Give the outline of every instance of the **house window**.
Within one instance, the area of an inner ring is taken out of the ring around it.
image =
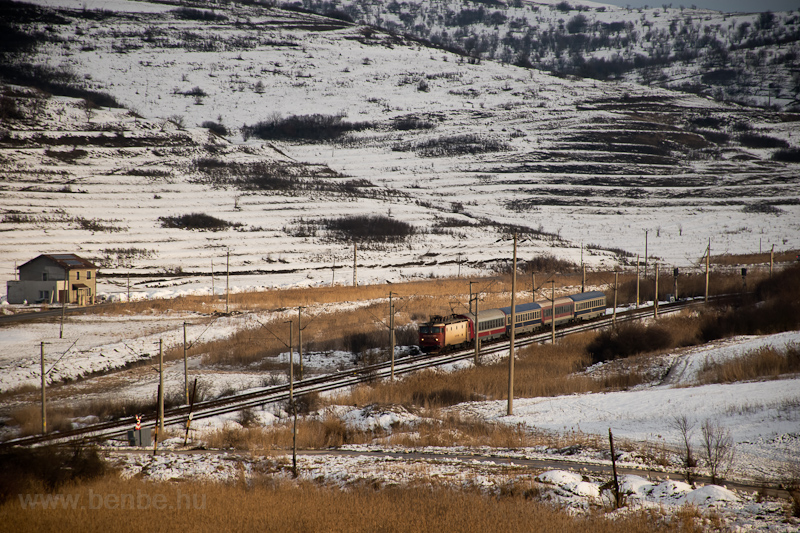
[[[80,280],[80,271],[76,271],[76,280]]]
[[[91,271],[87,271],[86,279],[89,280],[91,279]]]
[[[48,281],[48,274],[47,272],[43,272],[42,275],[42,281]]]

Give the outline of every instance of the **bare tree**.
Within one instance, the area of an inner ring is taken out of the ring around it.
[[[694,424],[685,414],[673,416],[672,427],[676,429],[680,434],[683,441],[683,455],[682,459],[684,470],[684,475],[687,483],[693,483],[696,477],[697,460],[695,459],[691,441]]]
[[[716,484],[720,474],[726,472],[730,467],[733,461],[734,455],[734,444],[730,431],[719,424],[706,418],[701,427],[703,442],[703,447],[702,451],[706,460],[710,471],[712,483]]]

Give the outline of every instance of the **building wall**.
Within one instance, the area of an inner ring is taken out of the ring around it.
[[[54,281],[7,281],[7,299],[10,304],[23,304],[26,300],[28,304],[34,304],[42,301],[42,303],[55,303],[59,301],[59,291],[63,290],[65,286],[65,281]],[[45,291],[50,294],[42,295]]]
[[[44,257],[39,257],[25,265],[19,267],[19,281],[43,281],[43,273],[47,273],[47,280],[66,280],[66,271],[59,265]]]

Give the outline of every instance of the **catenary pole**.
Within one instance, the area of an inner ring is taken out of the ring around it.
[[[516,281],[517,244],[517,234],[514,232],[514,244],[512,270],[511,309],[509,365],[508,394],[507,415],[511,416],[513,412],[514,380],[515,339],[515,303]]]
[[[42,434],[47,434],[46,415],[46,383],[45,360],[45,344],[43,340],[40,344],[40,355],[41,377],[41,404]]]
[[[654,263],[654,277],[655,281],[654,294],[654,318],[658,318],[659,288],[659,267],[658,263]]]
[[[549,283],[551,283],[551,343],[555,345],[555,338],[556,340],[555,332],[556,328],[555,325],[555,303],[554,280]]]
[[[163,439],[164,423],[164,391],[163,368],[163,339],[159,339],[159,366],[158,370],[159,374],[159,386],[157,395],[158,409],[157,415],[158,417],[157,424],[158,422],[158,437]]]
[[[183,348],[184,370],[185,392],[185,396],[186,404],[189,405],[190,401],[188,383],[188,372],[187,349],[187,325],[185,321],[183,324]]]

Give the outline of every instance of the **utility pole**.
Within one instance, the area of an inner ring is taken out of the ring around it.
[[[479,365],[479,356],[480,344],[479,333],[480,329],[479,322],[479,292],[475,292],[475,311],[474,318],[475,316],[474,330],[475,328],[474,335],[475,335],[474,342],[474,363],[476,366]],[[470,282],[470,288],[471,286],[473,282]]]
[[[535,281],[535,272],[534,274],[532,270],[532,303],[535,303],[536,299],[535,286],[536,288]]]
[[[392,300],[393,294],[390,290],[389,297],[389,317],[390,339],[391,368],[391,379],[394,380],[395,354],[395,339],[394,316],[394,309]]]
[[[127,275],[127,303],[130,303],[131,299],[130,286],[130,272],[128,272]],[[68,297],[68,289],[67,291],[65,286],[65,302],[67,301]]]
[[[705,283],[705,295],[704,300],[707,304],[709,297],[709,281],[710,259],[710,239],[709,237],[708,245],[706,253],[706,260]]]
[[[511,416],[513,412],[514,378],[515,339],[515,302],[516,280],[517,244],[517,234],[514,232],[514,243],[512,271],[511,307],[510,341],[509,364],[508,395],[507,415]]]
[[[226,256],[226,314],[230,313],[229,312],[229,264],[230,252],[228,248]]]
[[[47,434],[46,417],[46,374],[45,369],[44,348],[45,344],[43,340],[40,345],[40,354],[41,376],[41,399],[42,409],[41,413],[42,417],[42,434]]]
[[[678,267],[674,267],[673,272],[674,283],[673,290],[673,295],[676,302],[678,301],[678,279],[679,271]]]
[[[612,323],[615,327],[616,325],[617,304],[618,284],[618,273],[615,269],[614,276],[615,274],[614,289],[614,308],[612,318]]]
[[[184,369],[185,391],[185,395],[186,403],[188,406],[190,402],[188,384],[188,373],[187,350],[187,325],[185,321],[183,324],[183,349]]]
[[[332,276],[331,287],[335,286],[335,267],[336,267],[335,263],[336,259],[334,255],[332,269]]]
[[[770,256],[770,276],[771,278],[773,274],[774,256],[774,244],[773,244],[771,249]]]
[[[554,280],[550,282],[551,284],[551,343],[555,345],[555,338],[556,340],[555,331],[556,330],[555,323],[555,301],[554,284]]]
[[[646,277],[647,272],[648,252],[648,230],[645,230],[645,248],[644,269],[644,276]]]
[[[62,303],[62,309],[60,327],[60,333],[59,338],[63,338],[63,333],[65,314],[66,304],[63,300]],[[66,289],[64,292],[66,293]]]
[[[659,267],[658,263],[654,263],[654,276],[655,280],[654,297],[654,318],[658,318],[658,306],[659,300],[658,302],[659,282]]]
[[[636,272],[636,297],[635,306],[637,310],[639,308],[640,298],[640,258],[637,253]]]
[[[211,291],[212,301],[214,300],[215,296],[215,283],[214,274],[213,261],[213,257],[211,260]]]
[[[358,286],[357,273],[357,244],[358,243],[354,242],[353,249],[354,250],[353,255],[354,259],[353,266],[353,286],[356,287]]]
[[[290,391],[290,406],[293,405],[294,400],[293,391],[294,380],[293,357],[293,340],[292,336],[293,330],[293,321],[288,321],[290,330],[289,333],[289,345],[290,355],[289,359]]]
[[[293,446],[292,444],[293,452],[293,476],[297,477],[296,443],[297,423],[297,410],[293,390],[294,373],[293,368],[293,342],[292,338],[293,326],[293,321],[288,321],[290,330],[289,333],[289,345],[290,355],[289,359],[290,373],[290,409],[293,415]]]
[[[163,440],[164,430],[164,393],[163,370],[163,339],[159,339],[159,379],[158,402],[158,438]]]
[[[583,255],[583,243],[581,243],[581,263],[582,275],[581,292],[587,292],[585,291],[586,281],[586,270]]]
[[[299,371],[300,375],[299,379],[302,380],[303,378],[304,372],[302,356],[302,322],[301,313],[303,308],[302,306],[298,308],[298,347],[299,367]]]

